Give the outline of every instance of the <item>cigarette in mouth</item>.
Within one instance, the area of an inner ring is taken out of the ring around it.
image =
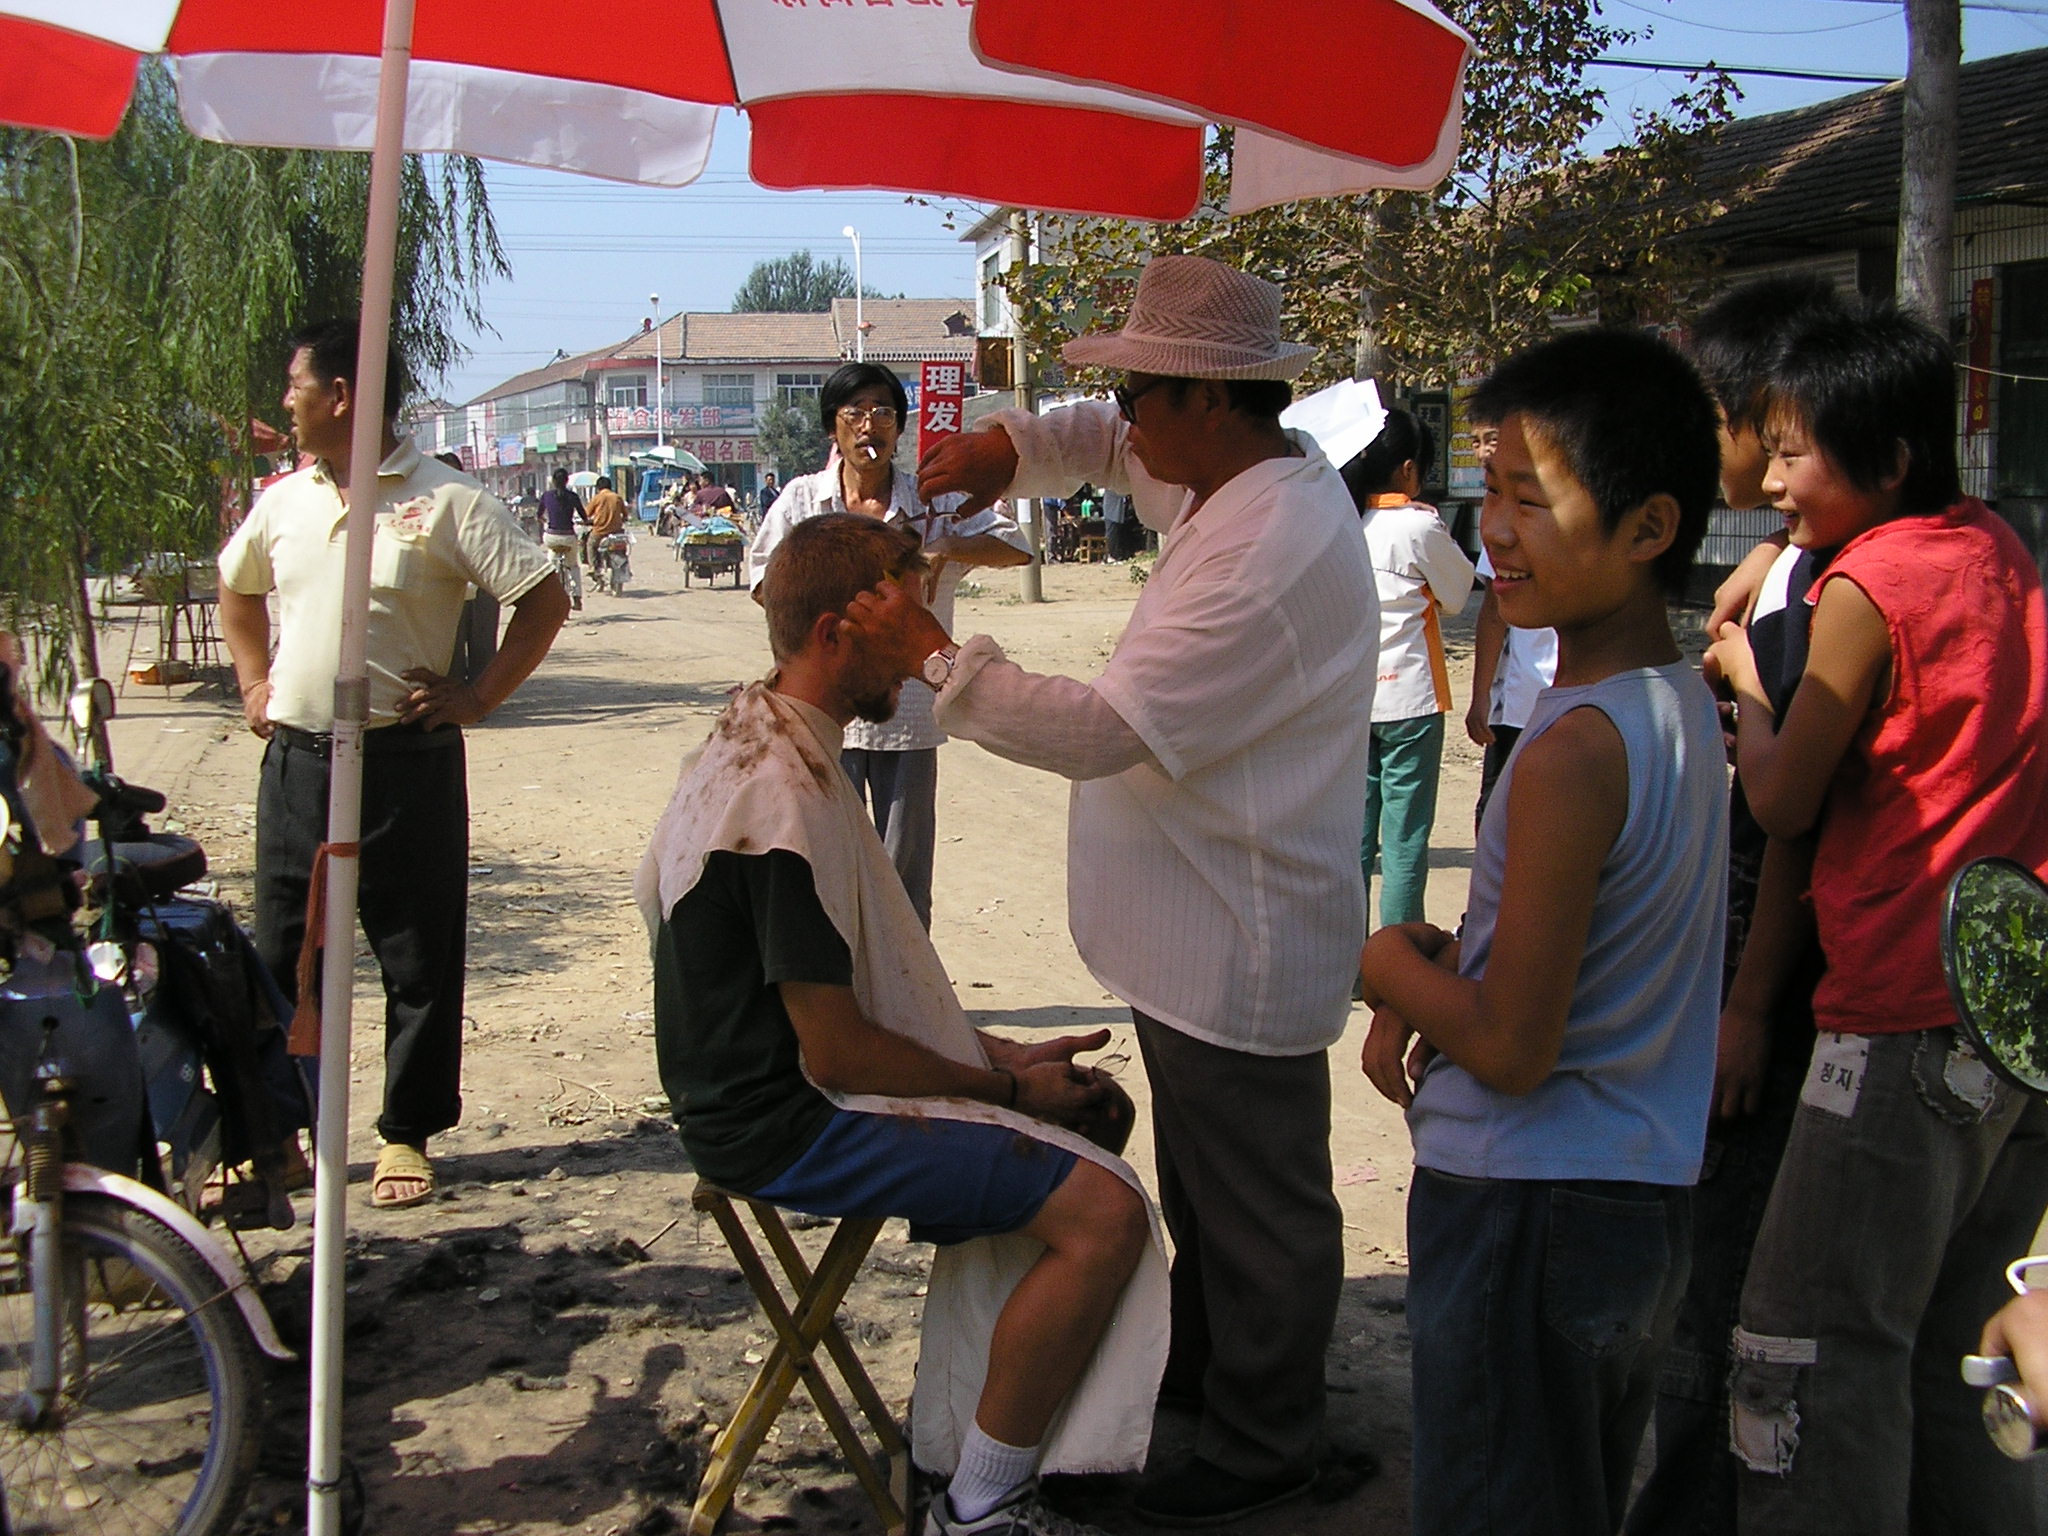
[[[860,451],[864,458],[870,461],[874,460],[878,456],[875,447],[871,444],[864,444],[860,446]]]

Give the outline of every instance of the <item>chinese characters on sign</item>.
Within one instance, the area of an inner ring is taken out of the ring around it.
[[[926,361],[921,364],[918,413],[919,421],[918,449],[921,454],[938,441],[956,434],[961,430],[964,395],[965,369],[961,363]]]
[[[746,406],[670,404],[661,413],[666,431],[716,431],[746,428],[753,426],[753,410]],[[655,429],[656,412],[651,406],[608,406],[606,415],[608,430],[614,433],[652,433]]]
[[[1972,284],[1969,317],[1968,356],[1964,434],[1968,438],[1984,432],[1990,425],[1995,289],[1993,278],[1977,278]]]
[[[753,462],[755,458],[755,445],[752,439],[744,438],[721,437],[717,438],[691,438],[678,441],[676,446],[693,454],[707,465],[716,462],[722,463]]]

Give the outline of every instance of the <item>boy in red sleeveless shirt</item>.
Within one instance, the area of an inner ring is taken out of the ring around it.
[[[2008,525],[1960,489],[1953,448],[1954,372],[1944,339],[1888,306],[1861,317],[1817,318],[1789,340],[1772,371],[1766,484],[1796,546],[1842,549],[1815,586],[1809,664],[1782,720],[1774,719],[1742,630],[1728,624],[1708,657],[1738,699],[1738,768],[1756,820],[1776,839],[1811,845],[1810,898],[1828,971],[1815,993],[1816,1050],[1745,1285],[1734,1343],[1731,1425],[1742,1531],[1892,1533],[1913,1529],[2036,1531],[2031,1475],[1992,1449],[1956,1365],[2001,1297],[2003,1265],[2026,1252],[2048,1188],[2048,1109],[1998,1082],[1957,1033],[1937,947],[1945,882],[1970,858],[1999,853],[2048,874],[2048,615],[2035,563]]]

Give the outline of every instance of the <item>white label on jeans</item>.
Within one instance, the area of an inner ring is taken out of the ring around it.
[[[1869,1037],[1822,1031],[1818,1036],[1810,1068],[1801,1092],[1801,1102],[1822,1111],[1845,1119],[1853,1117],[1864,1079],[1870,1047]]]

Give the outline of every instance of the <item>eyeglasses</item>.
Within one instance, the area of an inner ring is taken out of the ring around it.
[[[1168,377],[1160,377],[1134,391],[1126,386],[1118,386],[1113,389],[1112,396],[1123,419],[1128,423],[1136,424],[1136,403],[1147,393],[1171,381]]]
[[[844,405],[836,409],[837,420],[843,424],[854,427],[872,424],[887,427],[895,426],[899,419],[899,413],[893,406],[881,405],[870,406]]]

